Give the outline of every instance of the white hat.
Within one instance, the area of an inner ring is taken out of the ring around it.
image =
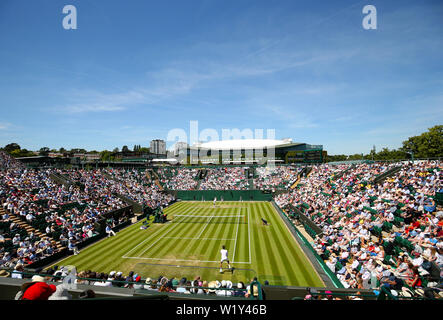
[[[230,280],[227,280],[226,283],[226,287],[228,288],[232,288],[233,284]]]
[[[243,289],[243,287],[242,283],[239,282],[237,285],[238,290],[239,289]]]
[[[404,297],[411,297],[413,296],[413,292],[409,289],[405,287],[402,287],[402,293]]]
[[[116,273],[117,276],[121,276],[122,275],[122,271],[121,273],[120,271]]]
[[[224,287],[226,287],[227,283],[226,280],[222,280],[221,282],[221,286]]]
[[[416,288],[418,289],[415,289],[415,291],[418,295],[423,296],[424,296],[424,290],[420,288]]]
[[[34,275],[31,280],[33,282],[43,282],[45,281],[44,277],[43,277],[39,275]]]
[[[215,281],[211,281],[208,285],[208,289],[209,287],[208,291],[211,293],[213,293],[217,290],[213,289],[217,287],[217,283]]]
[[[391,294],[394,296],[398,296],[398,292],[395,290],[390,290]]]
[[[117,273],[115,271],[111,271],[109,274],[109,276],[113,276]]]

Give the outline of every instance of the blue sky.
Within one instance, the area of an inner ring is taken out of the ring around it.
[[[222,129],[275,129],[276,138],[290,137],[295,141],[320,144],[331,154],[368,153],[374,144],[379,151],[382,147],[397,148],[410,136],[420,134],[432,126],[443,123],[443,3],[439,1],[245,1],[198,0],[182,1],[126,1],[42,0],[38,1],[2,0],[0,4],[0,147],[13,142],[32,150],[47,146],[51,148],[80,148],[100,150],[137,144],[148,146],[151,139],[166,139],[169,131],[176,128],[189,132],[190,120],[197,120],[199,129],[213,129],[221,136]],[[364,30],[362,7],[372,3],[377,9],[377,30]],[[77,30],[65,30],[62,25],[64,6],[69,4],[77,8]]]

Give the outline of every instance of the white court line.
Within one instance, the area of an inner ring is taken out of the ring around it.
[[[236,240],[233,238],[191,238],[175,237],[163,237],[163,239],[178,239],[195,240],[224,240],[222,241],[231,240]]]
[[[209,224],[209,223],[213,217],[212,215],[211,218],[210,216],[205,226],[201,231],[197,237],[198,239],[207,227]]]
[[[122,258],[126,258],[126,255],[133,251],[142,244],[149,240],[153,239],[152,238],[166,229],[167,229],[168,226],[172,225],[174,224],[169,224],[171,225],[168,225],[164,228],[162,228],[158,229],[155,233],[152,234],[147,238],[141,242],[122,256]],[[193,209],[192,206],[187,210],[184,212],[188,212]],[[179,225],[178,223],[177,225]]]
[[[236,245],[238,237],[239,221],[237,224],[236,236],[235,239],[204,238],[192,238],[170,237],[161,237],[154,242],[150,246],[140,253],[140,255],[144,254],[148,250],[154,245],[162,239],[169,238],[177,239],[198,240],[235,240],[234,248],[233,263],[235,257]],[[131,259],[156,260],[170,261],[171,259],[160,258],[138,257],[133,257],[125,256],[129,253],[145,242],[151,239],[156,235],[162,231],[166,230],[166,228],[161,228],[150,237],[146,239],[133,248],[125,254],[122,258]],[[232,213],[232,215],[238,215],[240,220],[241,209],[247,208],[248,212],[248,234],[249,256],[249,262],[239,261],[235,263],[240,264],[251,264],[250,233],[250,228],[249,224],[250,216],[249,207],[248,206],[244,207],[239,207],[239,213]],[[194,260],[174,259],[174,261],[193,262],[213,262],[217,263],[220,261],[198,260]],[[187,217],[192,217],[198,214],[196,211],[194,214],[186,215],[177,215],[180,216]],[[182,213],[187,213],[195,208],[192,207]],[[200,236],[209,223],[209,220],[205,227],[199,235]],[[169,232],[176,228],[174,227],[166,231]],[[207,218],[218,217],[214,215],[209,217]],[[181,224],[178,222],[177,226]]]
[[[237,223],[237,227],[236,231],[234,247],[233,258],[232,263],[236,262],[235,261],[236,246],[238,237],[238,231],[240,223],[240,220],[241,208],[239,214],[238,212],[239,218],[239,219]]]
[[[149,246],[139,254],[140,256],[144,254],[147,251],[154,245],[158,242],[163,239],[163,237],[159,237],[156,241]],[[178,222],[175,226],[168,230],[168,233],[172,231],[175,228],[181,224],[179,223]],[[190,216],[192,216],[191,214]],[[174,216],[175,218],[175,215]]]
[[[202,263],[208,262],[219,263],[220,261],[198,260],[194,260],[176,259],[156,258],[137,257],[126,257],[124,258],[131,259],[136,259],[151,260],[155,260],[172,261],[170,260],[175,261],[180,262],[178,261],[185,262],[204,262]],[[246,262],[241,261],[237,262],[235,263],[237,264],[250,264],[250,262]]]
[[[248,209],[247,208],[248,214],[248,237],[249,253],[249,261],[251,264],[251,249],[250,232],[250,228],[249,224],[250,216],[250,212],[249,207],[247,207]]]

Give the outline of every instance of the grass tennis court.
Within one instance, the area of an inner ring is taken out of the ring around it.
[[[99,272],[121,271],[125,274],[133,271],[144,277],[156,278],[160,275],[192,278],[198,275],[207,280],[249,281],[252,277],[257,276],[259,281],[268,280],[271,285],[316,286],[320,287],[324,285],[319,276],[270,202],[217,202],[216,206],[211,202],[178,202],[164,210],[168,218],[168,222],[164,224],[152,224],[145,230],[140,229],[142,221],[120,231],[116,236],[105,239],[83,250],[77,255],[58,262],[57,265],[75,265],[79,271],[88,269]],[[224,273],[219,272],[220,250],[223,245],[228,249],[228,256],[234,271],[230,271],[224,263]],[[269,226],[262,225],[261,218],[268,220]]]

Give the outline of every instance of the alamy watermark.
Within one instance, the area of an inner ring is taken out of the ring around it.
[[[175,147],[174,154],[182,164],[228,164],[241,163],[250,164],[254,163],[265,164],[269,166],[273,166],[275,161],[275,129],[266,129],[266,139],[264,136],[264,129],[254,129],[246,128],[241,130],[237,128],[225,129],[221,129],[221,138],[216,129],[206,128],[200,131],[198,125],[198,121],[190,121],[189,130],[189,134],[183,128],[175,128],[168,131],[167,138],[167,142],[174,142]],[[215,142],[211,145],[205,145],[209,142]]]
[[[62,10],[63,14],[67,15],[63,18],[62,23],[63,28],[67,30],[72,29],[77,29],[77,10],[75,6],[73,5],[65,5]]]
[[[362,10],[362,13],[365,14],[362,21],[362,25],[364,29],[369,30],[373,29],[377,29],[377,8],[373,5],[365,5]],[[62,21],[62,25],[64,29],[68,30],[73,29],[77,29],[77,8],[73,5],[65,5],[62,10],[63,14],[67,14],[65,15]]]
[[[375,6],[373,5],[365,5],[362,10],[362,14],[367,14],[365,15],[362,21],[362,25],[364,29],[368,30],[373,29],[377,29],[377,10]]]

